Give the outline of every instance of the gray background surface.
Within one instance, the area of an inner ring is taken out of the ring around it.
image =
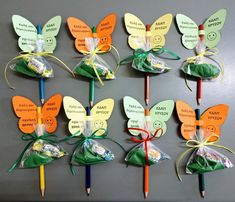
[[[58,43],[55,55],[60,58],[71,68],[79,61],[78,54],[74,48],[74,41],[67,29],[66,20],[67,16],[74,16],[82,19],[90,26],[97,25],[104,16],[111,12],[117,12],[117,22],[113,37],[113,43],[119,51],[122,58],[130,55],[132,51],[127,44],[128,35],[123,26],[123,16],[125,12],[130,12],[138,16],[145,23],[151,23],[157,18],[168,12],[173,14],[182,13],[191,17],[198,24],[202,23],[206,18],[222,7],[228,10],[227,20],[222,31],[222,39],[218,46],[220,50],[219,57],[223,59],[225,64],[225,74],[224,81],[203,82],[203,94],[202,111],[211,106],[221,103],[227,103],[230,107],[228,119],[222,128],[222,137],[220,143],[231,148],[235,148],[234,123],[235,108],[234,104],[235,98],[234,90],[235,81],[234,77],[235,73],[234,35],[235,19],[234,11],[235,7],[235,2],[231,0],[186,0],[166,1],[154,0],[118,0],[114,1],[102,0],[88,0],[84,1],[74,0],[10,0],[6,1],[1,0],[0,17],[0,64],[1,68],[0,81],[0,125],[1,129],[0,152],[0,200],[31,201],[39,200],[58,201],[79,201],[86,200],[93,201],[97,200],[108,201],[144,201],[142,190],[142,168],[137,168],[133,166],[126,167],[123,161],[124,154],[117,145],[109,142],[104,143],[116,154],[116,158],[113,162],[92,167],[92,193],[90,197],[86,196],[84,189],[84,168],[80,167],[78,176],[72,176],[68,164],[69,156],[57,161],[50,165],[46,166],[46,195],[44,199],[40,197],[38,182],[38,169],[25,170],[19,169],[9,174],[7,170],[17,157],[25,145],[20,139],[21,134],[17,127],[18,120],[12,111],[11,100],[12,96],[17,95],[27,96],[39,104],[38,81],[22,77],[11,72],[8,77],[17,88],[15,91],[9,89],[4,81],[3,70],[6,63],[19,52],[17,44],[18,38],[14,32],[11,21],[11,15],[20,14],[35,24],[40,22],[44,24],[47,20],[56,15],[62,15],[63,23],[57,39]],[[182,140],[178,133],[179,122],[175,113],[168,123],[168,133],[154,144],[172,156],[172,160],[150,168],[150,192],[147,201],[235,201],[235,168],[206,174],[206,199],[202,200],[199,195],[198,188],[197,175],[185,176],[182,169],[183,182],[179,182],[176,176],[174,168],[175,160],[180,153],[185,150],[178,146]],[[119,141],[126,149],[130,149],[134,144],[129,143],[125,140],[130,137],[125,131],[127,119],[123,111],[122,102],[123,95],[131,95],[144,104],[144,82],[143,75],[127,66],[122,66],[119,71],[116,80],[109,82],[105,82],[105,86],[101,88],[97,85],[95,99],[97,101],[109,97],[115,98],[115,109],[109,121],[109,136]],[[196,81],[188,81],[195,92],[191,93],[186,87],[183,78],[179,70],[183,59],[193,55],[193,52],[185,49],[180,42],[181,36],[173,23],[168,34],[165,47],[177,53],[183,58],[179,61],[167,61],[174,68],[169,73],[151,77],[151,89],[150,106],[165,99],[183,99],[196,108],[195,93]],[[87,80],[79,78],[74,79],[66,72],[55,66],[55,78],[46,81],[46,98],[58,92],[64,95],[73,96],[85,105],[88,105],[88,95],[89,85]],[[68,135],[67,126],[68,121],[61,109],[57,134],[61,137]],[[67,151],[72,152],[72,147],[66,143],[62,144]],[[235,164],[234,156],[221,151],[229,156]],[[113,59],[107,56],[107,60],[114,65]]]

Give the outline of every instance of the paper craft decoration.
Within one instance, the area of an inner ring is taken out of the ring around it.
[[[109,52],[113,47],[116,52],[116,49],[112,45],[112,39],[111,35],[114,30],[116,22],[116,15],[112,13],[107,16],[99,23],[97,27],[90,28],[87,24],[80,19],[73,17],[68,17],[67,21],[69,29],[73,37],[76,38],[75,42],[75,46],[78,51],[86,56],[76,65],[74,69],[74,73],[83,76],[94,79],[98,79],[103,85],[102,79],[114,79],[115,77],[114,72],[108,64],[100,56],[96,55],[100,53],[105,53]]]
[[[180,161],[183,159],[186,154],[190,152],[192,153],[186,165],[186,173],[191,174],[200,174],[217,170],[233,167],[233,165],[229,159],[225,156],[208,146],[212,146],[222,148],[227,150],[233,153],[231,150],[221,145],[217,144],[221,134],[221,127],[226,120],[229,108],[227,105],[223,104],[217,105],[209,108],[201,115],[200,120],[196,120],[196,114],[192,107],[183,101],[180,100],[176,102],[176,108],[179,119],[182,123],[181,128],[181,134],[186,141],[187,139],[186,146],[190,148],[180,155],[176,163],[177,174]],[[199,125],[200,129],[197,128]],[[179,175],[177,176],[181,179]]]
[[[215,48],[221,39],[221,35],[220,31],[223,27],[226,17],[226,13],[227,13],[225,9],[220,9],[206,20],[206,22],[198,27],[194,21],[188,17],[182,14],[176,14],[176,20],[179,31],[183,34],[182,39],[182,43],[187,49],[191,49],[196,48],[197,56],[188,58],[182,67],[182,71],[187,74],[196,77],[203,79],[210,79],[217,78],[221,73],[223,69],[221,63],[210,57],[214,55],[218,52]],[[212,64],[210,63],[212,59]]]
[[[105,139],[107,132],[107,121],[110,117],[112,113],[114,105],[114,100],[110,98],[101,101],[96,104],[90,111],[91,115],[86,117],[86,111],[82,104],[75,99],[69,96],[65,96],[63,99],[63,104],[66,116],[70,120],[68,126],[69,132],[74,136],[79,138],[79,139],[73,153],[71,160],[71,165],[89,165],[101,163],[113,160],[114,156],[112,152],[94,139]]]
[[[13,88],[7,79],[7,74],[6,76],[8,65],[12,69],[19,73],[26,75],[30,77],[43,78],[49,78],[54,76],[53,69],[50,63],[45,59],[48,57],[55,61],[59,63],[69,71],[71,71],[63,62],[52,54],[56,46],[56,37],[58,34],[61,24],[61,16],[56,16],[51,19],[45,24],[42,29],[40,24],[36,27],[29,21],[23,17],[19,15],[13,15],[12,18],[13,26],[16,33],[19,36],[18,43],[19,46],[22,51],[19,56],[16,57],[9,61],[5,69],[5,74],[6,80],[9,86]]]
[[[30,99],[20,96],[14,96],[12,100],[13,108],[16,115],[19,119],[18,127],[23,133],[22,140],[30,142],[25,148],[20,156],[16,162],[10,170],[12,170],[19,164],[19,168],[31,168],[38,167],[50,163],[56,159],[63,157],[66,153],[64,149],[58,145],[56,140],[54,139],[56,136],[50,133],[54,133],[57,127],[57,122],[56,117],[59,113],[62,101],[62,97],[59,93],[50,98],[43,106],[42,108],[33,103]]]
[[[149,115],[145,115],[145,110],[139,102],[133,98],[126,95],[123,100],[124,108],[126,115],[129,119],[127,124],[128,130],[133,136],[139,136],[141,133],[141,139],[133,138],[130,140],[141,143],[130,150],[125,159],[128,164],[138,165],[136,166],[142,166],[156,164],[166,159],[170,159],[170,157],[155,146],[150,142],[155,138],[159,138],[165,134],[167,129],[166,123],[170,118],[173,111],[174,105],[174,100],[166,100],[154,105],[150,111]],[[147,149],[148,153],[146,155],[146,148],[145,150],[146,143],[147,141]],[[147,128],[147,124],[149,125]]]
[[[128,43],[130,47],[134,50],[133,56],[131,56],[121,61],[121,64],[124,64],[132,62],[132,67],[139,71],[150,73],[163,73],[169,71],[171,68],[161,59],[158,56],[165,53],[171,55],[175,59],[180,59],[179,56],[168,50],[163,48],[165,44],[165,36],[168,32],[170,28],[172,22],[172,18],[173,18],[172,14],[166,14],[161,17],[155,21],[152,25],[144,25],[142,21],[136,16],[130,13],[126,13],[124,17],[124,21],[127,32],[131,35],[128,38]]]

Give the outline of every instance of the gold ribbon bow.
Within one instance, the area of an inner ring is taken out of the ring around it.
[[[58,62],[62,64],[65,69],[69,71],[73,76],[75,76],[73,72],[63,61],[56,57],[57,56],[51,55],[54,53],[50,52],[34,52],[36,53],[32,52],[20,52],[19,55],[11,59],[6,65],[4,70],[4,74],[5,80],[7,84],[10,88],[15,89],[15,87],[11,85],[7,77],[7,70],[10,64],[14,61],[18,59],[25,58],[23,57],[38,56],[43,56],[55,59]]]
[[[219,140],[219,136],[213,133],[209,136],[203,141],[195,140],[189,140],[185,142],[185,146],[189,148],[181,154],[176,160],[176,161],[175,167],[177,176],[181,182],[182,180],[181,176],[180,178],[179,169],[179,165],[181,161],[185,156],[187,154],[192,151],[196,149],[198,149],[205,146],[212,146],[224,149],[234,154],[234,151],[224,146],[217,144],[216,144]],[[216,141],[210,142],[209,141],[211,137],[216,137],[217,139]]]
[[[120,57],[118,50],[112,45],[104,44],[103,45],[97,46],[94,50],[90,51],[81,50],[80,52],[85,55],[91,55],[93,58],[96,54],[100,54],[108,52],[113,48],[115,51],[117,55],[117,65],[114,71],[114,75],[116,73],[119,67]],[[97,77],[97,78],[102,86],[104,85],[102,80],[99,75],[97,71],[96,65],[94,63],[93,59],[89,61],[89,64],[93,69]],[[107,51],[102,51],[101,49],[105,46],[109,46],[109,50]],[[111,77],[109,74],[108,77],[110,76]]]

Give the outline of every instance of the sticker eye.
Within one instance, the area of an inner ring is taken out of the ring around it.
[[[52,45],[53,43],[53,38],[51,37],[47,37],[46,40],[47,45]]]

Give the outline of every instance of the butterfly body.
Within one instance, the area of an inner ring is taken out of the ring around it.
[[[68,119],[70,119],[68,126],[69,131],[71,134],[75,134],[78,136],[85,132],[86,132],[86,126],[87,122],[90,122],[90,126],[91,132],[97,131],[96,136],[97,135],[101,135],[104,134],[104,131],[98,131],[97,130],[102,128],[103,129],[107,129],[107,121],[110,117],[113,110],[114,104],[114,100],[109,98],[103,100],[98,103],[92,108],[90,112],[90,116],[86,116],[86,111],[82,104],[75,99],[69,96],[65,96],[63,99],[63,103],[65,111],[65,113]]]
[[[165,44],[165,36],[169,30],[172,20],[172,14],[168,14],[164,15],[158,19],[150,26],[145,26],[143,22],[136,16],[130,13],[126,13],[124,17],[125,26],[127,31],[130,35],[128,38],[128,42],[129,46],[133,49],[141,48],[145,47],[146,49],[150,49],[156,47],[163,47]]]
[[[155,105],[150,109],[150,113],[146,117],[145,111],[143,107],[138,101],[131,97],[127,96],[125,96],[123,100],[124,108],[126,114],[129,119],[127,124],[128,128],[140,128],[145,129],[146,127],[146,123],[149,122],[149,130],[152,135],[159,129],[161,128],[163,132],[159,131],[159,133],[155,136],[158,137],[161,135],[165,134],[165,133],[167,129],[166,123],[169,119],[173,111],[174,105],[174,101],[172,100],[166,100],[159,103]],[[135,136],[139,135],[140,131],[129,130],[130,133]]]
[[[207,21],[203,24],[204,26],[204,30],[200,30],[196,23],[190,18],[182,14],[177,14],[176,16],[176,20],[179,30],[183,35],[182,38],[182,42],[184,46],[188,49],[192,49],[196,47],[199,41],[199,35],[204,35],[204,41],[205,45],[209,48],[212,48],[216,46],[219,42],[221,38],[220,30],[221,30],[224,24],[226,17],[226,10],[224,9],[220,9],[206,20]]]
[[[193,139],[195,137],[196,133],[196,128],[198,125],[203,132],[204,139],[205,138],[206,138],[213,134],[220,136],[220,128],[223,123],[224,123],[227,116],[228,111],[229,107],[227,105],[223,104],[217,105],[210,108],[205,111],[201,116],[200,120],[198,122],[196,119],[196,114],[193,108],[189,105],[183,101],[177,101],[176,104],[177,113],[180,120],[182,122],[181,131],[182,136],[187,140]],[[213,137],[209,139],[211,140],[209,141],[215,141],[216,139],[217,138]]]
[[[53,52],[56,46],[56,40],[55,35],[56,37],[58,33],[60,28],[61,22],[61,18],[60,16],[56,16],[49,20],[44,26],[40,33],[38,34],[37,28],[29,21],[23,17],[18,15],[13,15],[12,18],[13,26],[17,35],[20,37],[18,41],[18,44],[21,50],[27,52],[36,52],[38,48],[38,47],[43,50],[39,50],[42,51]]]
[[[25,97],[19,96],[14,96],[12,100],[13,108],[16,114],[20,119],[18,124],[21,131],[27,134],[30,134],[34,132],[38,123],[38,119],[41,118],[42,122],[45,126],[45,128],[46,132],[51,133],[55,131],[57,127],[57,121],[55,117],[58,115],[62,101],[62,96],[59,94],[57,94],[53,96],[44,104],[40,113],[38,113],[39,111],[37,105],[32,102],[32,101]]]
[[[94,34],[94,30],[89,27],[86,23],[79,19],[74,17],[69,17],[67,20],[68,26],[70,31],[74,38],[76,38],[75,42],[75,46],[78,51],[82,53],[85,51],[89,51],[86,46],[85,39],[88,38],[95,38],[99,40],[98,45],[96,46],[101,47],[101,51],[107,51],[109,50],[112,43],[112,39],[111,35],[114,30],[114,29],[116,22],[116,15],[112,13],[104,18],[98,25],[96,28],[96,32]]]

